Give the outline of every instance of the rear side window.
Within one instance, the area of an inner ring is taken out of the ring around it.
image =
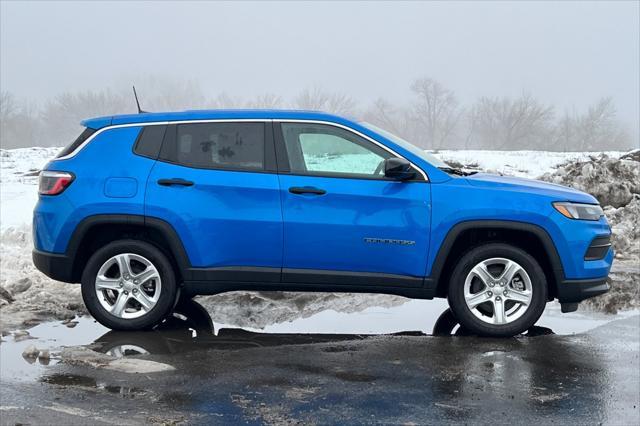
[[[163,125],[150,125],[144,127],[140,133],[134,148],[135,153],[142,156],[154,159],[158,158],[167,126]]]
[[[246,123],[207,123],[179,124],[169,131],[175,130],[175,135],[168,137],[162,149],[161,159],[189,167],[199,168],[259,171],[265,169],[265,123]]]
[[[73,152],[77,148],[83,143],[92,135],[97,131],[90,128],[85,128],[81,134],[69,145],[62,150],[57,156],[56,158],[58,158],[66,156]]]

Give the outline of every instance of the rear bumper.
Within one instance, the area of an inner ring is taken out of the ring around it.
[[[55,280],[65,282],[73,282],[72,275],[73,262],[68,256],[61,254],[45,252],[34,249],[32,252],[32,259],[35,267],[49,277]]]
[[[565,303],[569,304],[574,303],[578,303],[586,299],[600,295],[609,291],[610,287],[607,276],[602,278],[578,280],[564,280],[559,283],[558,288],[558,299],[561,303]]]

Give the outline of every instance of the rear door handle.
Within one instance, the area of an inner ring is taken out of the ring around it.
[[[293,194],[307,194],[322,195],[327,194],[325,190],[313,187],[289,187],[289,192]]]
[[[179,185],[182,186],[193,186],[194,182],[186,180],[179,178],[174,178],[168,179],[164,178],[166,179],[160,179],[156,182],[160,185],[165,186]]]

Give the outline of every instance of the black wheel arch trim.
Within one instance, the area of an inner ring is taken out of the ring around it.
[[[85,237],[91,229],[97,226],[112,224],[115,225],[125,225],[155,230],[161,233],[168,243],[170,252],[177,264],[180,271],[186,271],[190,266],[190,262],[183,244],[174,228],[167,222],[158,218],[140,215],[112,214],[101,214],[86,217],[77,225],[69,241],[64,255],[71,260],[72,265],[74,272],[76,268],[77,253]],[[74,277],[70,277],[71,281],[64,280],[70,282],[78,282]]]
[[[473,220],[460,222],[455,225],[449,230],[438,251],[431,269],[431,274],[425,278],[425,287],[433,286],[437,287],[440,280],[442,271],[444,267],[450,252],[457,239],[463,232],[474,229],[499,229],[530,232],[538,238],[543,246],[550,262],[553,272],[557,289],[565,278],[564,271],[559,254],[553,241],[545,229],[537,225],[525,222],[502,220]]]

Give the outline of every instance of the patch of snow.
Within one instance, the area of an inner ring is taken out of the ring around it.
[[[481,170],[487,172],[534,179],[539,177],[546,173],[553,172],[559,165],[569,162],[588,160],[591,156],[603,154],[600,152],[561,152],[539,151],[510,151],[464,150],[458,151],[443,150],[430,153],[453,166],[461,166],[469,170]],[[609,156],[619,158],[624,152],[611,151],[603,153]]]

